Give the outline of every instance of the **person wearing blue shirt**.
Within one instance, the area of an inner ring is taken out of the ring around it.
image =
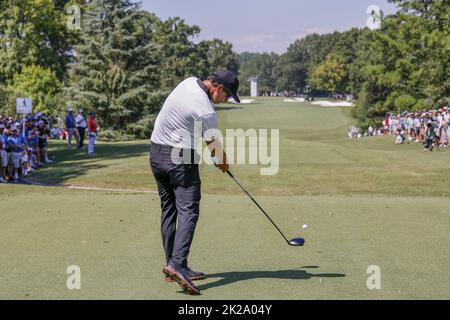
[[[4,183],[7,181],[5,180],[6,174],[6,169],[8,165],[8,157],[6,149],[6,143],[7,137],[4,133],[5,127],[3,124],[0,124],[0,163],[1,167],[0,176],[0,183]]]
[[[65,124],[68,135],[68,149],[71,150],[72,146],[71,142],[72,140],[72,136],[76,136],[75,137],[77,141],[77,146],[80,144],[78,131],[76,128],[76,123],[75,118],[73,112],[75,111],[71,108],[68,109],[68,114],[65,118]]]
[[[15,127],[11,127],[11,135],[7,139],[7,146],[10,153],[10,158],[12,162],[14,171],[13,181],[18,181],[19,178],[18,175],[21,160],[24,155],[26,144],[25,139],[22,135],[18,133],[18,129]]]

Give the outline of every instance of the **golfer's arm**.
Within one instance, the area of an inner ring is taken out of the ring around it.
[[[223,146],[219,140],[213,140],[209,141],[206,141],[206,143],[211,152],[211,157],[215,157],[217,156],[220,163],[227,163],[227,157],[225,152],[223,148]]]

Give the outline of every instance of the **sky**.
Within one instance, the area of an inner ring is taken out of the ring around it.
[[[199,26],[202,30],[196,41],[207,40],[218,38],[232,43],[234,51],[240,53],[245,51],[256,52],[268,52],[285,53],[290,43],[309,34],[316,33],[322,34],[337,31],[345,31],[355,27],[365,27],[369,16],[366,12],[369,6],[376,5],[386,14],[393,14],[397,9],[385,0],[253,0],[238,0],[216,1],[194,0],[141,0],[143,9],[154,13],[159,17],[164,20],[170,17],[182,17],[188,24]]]

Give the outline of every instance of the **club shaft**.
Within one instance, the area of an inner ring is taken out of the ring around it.
[[[277,226],[272,220],[269,216],[264,210],[249,193],[237,180],[232,174],[230,171],[227,171],[227,173],[233,180],[241,189],[256,205],[264,214],[278,231],[289,245],[289,241],[288,240]]]

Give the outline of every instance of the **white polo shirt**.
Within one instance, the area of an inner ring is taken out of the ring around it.
[[[82,128],[86,128],[87,125],[85,117],[84,117],[80,114],[79,114],[75,117],[76,127]]]
[[[217,114],[206,92],[200,86],[196,77],[191,77],[181,82],[172,92],[168,97],[156,119],[154,129],[151,136],[151,141],[155,143],[179,148],[196,149],[200,139],[206,130],[217,128]],[[195,121],[200,121],[202,125],[202,132],[198,135],[194,135]]]

